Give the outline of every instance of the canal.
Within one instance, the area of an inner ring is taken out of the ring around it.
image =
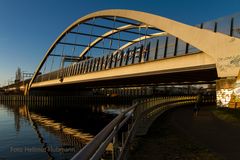
[[[128,104],[86,104],[54,106],[50,106],[35,104],[28,105],[13,103],[1,104],[0,105],[0,160],[12,160],[29,159],[40,160],[49,159],[62,160],[69,159],[87,143],[120,112],[128,107]],[[111,147],[109,147],[109,151],[111,151]]]

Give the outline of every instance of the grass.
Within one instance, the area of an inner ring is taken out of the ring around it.
[[[130,160],[155,160],[159,159],[166,160],[221,160],[223,159],[219,157],[214,153],[213,153],[204,147],[176,134],[179,134],[177,133],[171,133],[168,135],[162,136],[162,139],[153,139],[149,141],[151,144],[155,143],[157,145],[151,145],[151,146],[146,145],[146,139],[142,138],[138,138],[138,146],[135,150],[131,152]]]
[[[232,124],[235,125],[240,126],[240,110],[236,109],[220,108],[216,109],[215,108],[212,112],[216,118],[217,117],[219,119]]]
[[[134,141],[133,149],[131,150],[129,160],[153,160],[157,159],[168,160],[222,160],[220,157],[203,146],[198,144],[193,140],[189,137],[183,134],[176,128],[167,120],[164,120],[163,123],[154,123],[152,131],[145,136],[139,137]]]

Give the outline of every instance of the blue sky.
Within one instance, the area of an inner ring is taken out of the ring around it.
[[[24,71],[33,72],[43,57],[49,47],[62,31],[77,19],[89,13],[105,9],[129,9],[142,11],[152,13],[166,17],[188,24],[193,25],[220,17],[240,12],[240,0],[34,0],[0,0],[0,86],[7,84],[8,80],[14,80],[16,68],[19,67]]]

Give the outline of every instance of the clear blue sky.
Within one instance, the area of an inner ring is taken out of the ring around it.
[[[240,12],[240,0],[33,0],[0,0],[0,86],[7,82],[10,79],[14,80],[16,68],[19,67],[24,71],[33,72],[43,57],[48,48],[63,30],[80,17],[92,12],[105,9],[129,9],[143,11],[152,13],[170,18],[184,23],[193,25],[220,17]]]

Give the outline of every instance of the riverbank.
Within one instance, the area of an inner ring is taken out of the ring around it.
[[[232,125],[235,125],[240,127],[240,110],[238,109],[221,108],[220,108],[213,110],[212,112],[214,115],[215,116],[219,119],[223,121]]]
[[[239,159],[240,145],[239,143],[240,139],[240,126],[235,126],[230,124],[225,121],[221,120],[214,115],[213,112],[216,111],[216,107],[210,106],[202,107],[198,114],[193,113],[192,107],[190,108],[186,107],[170,111],[166,113],[161,117],[156,120],[151,127],[147,135],[142,137],[138,137],[133,146],[129,159],[134,160],[149,160],[147,159],[156,160],[160,159],[165,160],[202,160],[200,159],[209,160],[223,160],[221,159],[232,160]]]

